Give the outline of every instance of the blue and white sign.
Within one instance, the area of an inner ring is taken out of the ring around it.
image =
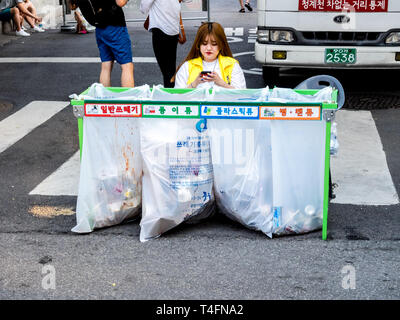
[[[200,105],[201,112],[200,117],[205,118],[214,118],[237,119],[259,119],[259,106],[237,106],[231,105],[227,106],[221,105]]]

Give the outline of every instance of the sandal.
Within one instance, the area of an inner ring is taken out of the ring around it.
[[[241,13],[245,13],[245,9],[243,8],[238,11]]]
[[[252,11],[253,10],[249,3],[245,3],[245,7],[250,11]]]

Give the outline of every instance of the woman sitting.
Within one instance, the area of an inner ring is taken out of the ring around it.
[[[181,64],[175,76],[175,88],[200,88],[206,86],[211,87],[215,85],[226,88],[241,89],[246,88],[246,84],[244,74],[237,60],[233,58],[224,30],[220,24],[215,22],[203,23],[199,28],[191,49],[185,60]]]

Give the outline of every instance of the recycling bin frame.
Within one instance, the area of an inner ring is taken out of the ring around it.
[[[335,117],[335,113],[338,109],[337,105],[338,91],[334,89],[332,92],[332,100],[320,103],[308,102],[301,103],[299,102],[288,103],[268,102],[232,102],[210,101],[164,101],[142,100],[71,100],[71,104],[73,108],[73,112],[78,121],[78,125],[80,156],[82,156],[83,132],[83,121],[86,116],[154,118],[211,119],[221,118],[236,121],[242,119],[252,119],[260,121],[266,120],[275,121],[285,120],[300,121],[326,121],[325,139],[321,138],[321,143],[325,143],[325,154],[323,204],[322,240],[327,240],[327,233],[329,194],[330,156],[331,123]],[[220,116],[207,114],[205,108],[214,107],[218,108],[223,106],[230,107],[252,107],[253,110],[258,110],[257,116],[245,117]],[[289,107],[308,107],[314,110],[319,109],[319,120],[314,115],[312,119],[296,116],[290,118],[286,117],[272,116],[274,108],[286,109]],[[95,105],[102,106],[131,106],[130,113],[122,110],[121,114],[113,113],[88,114],[88,108]],[[163,88],[163,90],[168,93],[180,94],[189,92],[196,89],[187,89]],[[181,106],[187,110],[186,114],[178,115],[165,114],[166,110],[170,112],[175,108]],[[300,89],[293,90],[301,95],[313,95],[320,90]],[[164,114],[160,113],[150,114],[151,106],[156,107],[164,107]],[[125,91],[131,88],[111,87],[106,88],[112,92],[118,93]],[[262,110],[272,111],[269,116],[260,116]],[[89,89],[80,94],[85,95]]]

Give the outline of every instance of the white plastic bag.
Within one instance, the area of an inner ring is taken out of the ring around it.
[[[325,143],[320,143],[325,140],[326,121],[271,121],[273,184],[273,200],[274,206],[273,210],[274,234],[278,235],[298,233],[305,233],[322,228],[323,205],[324,193]]]
[[[207,119],[211,143],[214,178],[214,190],[218,208],[224,214],[250,228],[261,231],[272,238],[272,163],[270,129],[270,121],[221,119]],[[269,94],[269,87],[261,89],[233,90],[218,88],[214,89],[211,101],[236,102],[245,102],[266,101]]]
[[[83,123],[83,146],[81,164],[80,179],[76,214],[77,224],[71,231],[79,233],[88,233],[95,229],[118,224],[127,219],[132,218],[140,213],[141,199],[141,186],[142,166],[140,154],[139,141],[138,119],[130,118],[104,118],[86,117]]]
[[[208,123],[210,134],[214,176],[214,189],[217,205],[222,213],[252,229],[260,231],[272,238],[272,167],[270,129],[269,121],[249,120],[235,120],[209,119]]]
[[[139,119],[129,118],[116,118],[86,117],[83,122],[83,135],[82,154],[76,218],[78,223],[71,231],[81,233],[91,232],[95,229],[118,224],[127,219],[136,217],[140,213],[141,201],[141,187],[142,165],[139,146],[140,140],[138,124]],[[116,92],[109,90],[99,83],[93,83],[85,95],[81,96],[72,95],[71,98],[90,100],[142,100],[150,98],[150,87],[146,85],[125,90],[121,92]]]
[[[257,89],[229,89],[218,87],[213,88],[212,94],[206,98],[210,101],[235,102],[248,102],[263,101],[267,101],[270,94],[269,86],[265,88]]]
[[[208,135],[206,131],[199,132],[195,127],[199,120],[185,119],[147,119],[143,118],[140,123],[141,139],[141,152],[143,159],[143,201],[140,237],[141,242],[157,237],[184,222],[197,221],[205,218],[213,213],[214,197],[212,189],[213,183],[213,176]],[[155,86],[152,97],[152,101],[176,101],[205,100],[206,90],[195,90],[186,94],[170,94]]]
[[[87,93],[79,95],[75,94],[70,95],[70,99],[83,100],[145,100],[150,98],[151,94],[149,85],[145,85],[127,89],[119,92],[113,91],[110,90],[99,83],[93,83],[88,89]]]
[[[282,103],[293,102],[314,102],[319,103],[332,101],[332,95],[333,87],[326,87],[320,90],[314,95],[308,95],[297,93],[294,89],[284,88],[274,87],[268,97],[268,102],[278,102]]]

